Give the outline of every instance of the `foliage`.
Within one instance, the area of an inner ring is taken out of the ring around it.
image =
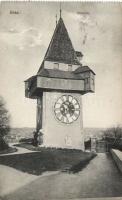
[[[32,144],[33,140],[33,138],[22,138],[18,141],[21,143],[28,143]]]
[[[109,128],[104,131],[104,137],[106,138],[107,137],[111,138],[115,138],[119,139],[122,138],[122,127],[118,126],[116,127]]]
[[[9,146],[1,136],[0,139],[0,154],[3,154],[1,155],[15,152],[18,150],[16,148],[10,147]]]
[[[0,137],[0,154],[2,150],[3,151],[9,148],[8,144],[6,143],[2,137]]]
[[[10,130],[10,115],[7,109],[6,108],[5,102],[3,98],[3,97],[0,96],[0,137],[4,137],[3,136],[7,135]]]
[[[105,141],[107,142],[108,147],[109,151],[111,148],[122,150],[122,127],[117,126],[117,127],[110,128],[104,131],[104,136],[103,136]]]

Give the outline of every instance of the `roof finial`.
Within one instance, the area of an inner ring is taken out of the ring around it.
[[[60,19],[61,17],[62,12],[61,7],[61,1],[60,3]]]
[[[57,25],[57,13],[55,17],[56,17],[56,27]]]

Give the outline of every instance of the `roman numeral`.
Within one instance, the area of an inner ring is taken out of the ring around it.
[[[60,120],[61,120],[62,115],[59,111],[58,113],[56,113],[57,118]]]
[[[55,112],[60,112],[60,108],[55,108]]]
[[[69,102],[72,102],[73,98],[73,97],[69,95]]]

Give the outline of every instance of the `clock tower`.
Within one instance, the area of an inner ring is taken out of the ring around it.
[[[95,85],[94,82],[94,77],[95,73],[87,66],[83,66],[81,63],[82,53],[78,51],[75,51],[62,18],[61,15],[57,24],[53,35],[42,63],[36,75],[31,77],[25,81],[25,97],[33,99],[37,99],[37,123],[36,128],[37,132],[42,131],[42,145],[46,147],[67,148],[76,149],[80,149],[84,150],[83,127],[83,122],[82,109],[83,111],[82,102],[82,95],[83,95],[89,92],[94,92]]]

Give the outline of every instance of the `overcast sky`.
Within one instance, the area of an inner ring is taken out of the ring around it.
[[[87,94],[83,96],[83,115],[84,127],[108,127],[122,124],[122,3],[66,3],[62,2],[62,16],[75,49],[81,51],[84,55],[82,63],[93,69],[96,74],[96,89],[94,94]],[[52,3],[42,2],[2,2],[0,5],[0,93],[4,98],[11,115],[11,122],[13,127],[35,127],[36,121],[36,101],[34,100],[25,98],[24,93],[24,80],[31,76],[36,74],[40,66],[55,28],[55,15],[59,15],[59,2]],[[10,14],[16,11],[20,14]]]

